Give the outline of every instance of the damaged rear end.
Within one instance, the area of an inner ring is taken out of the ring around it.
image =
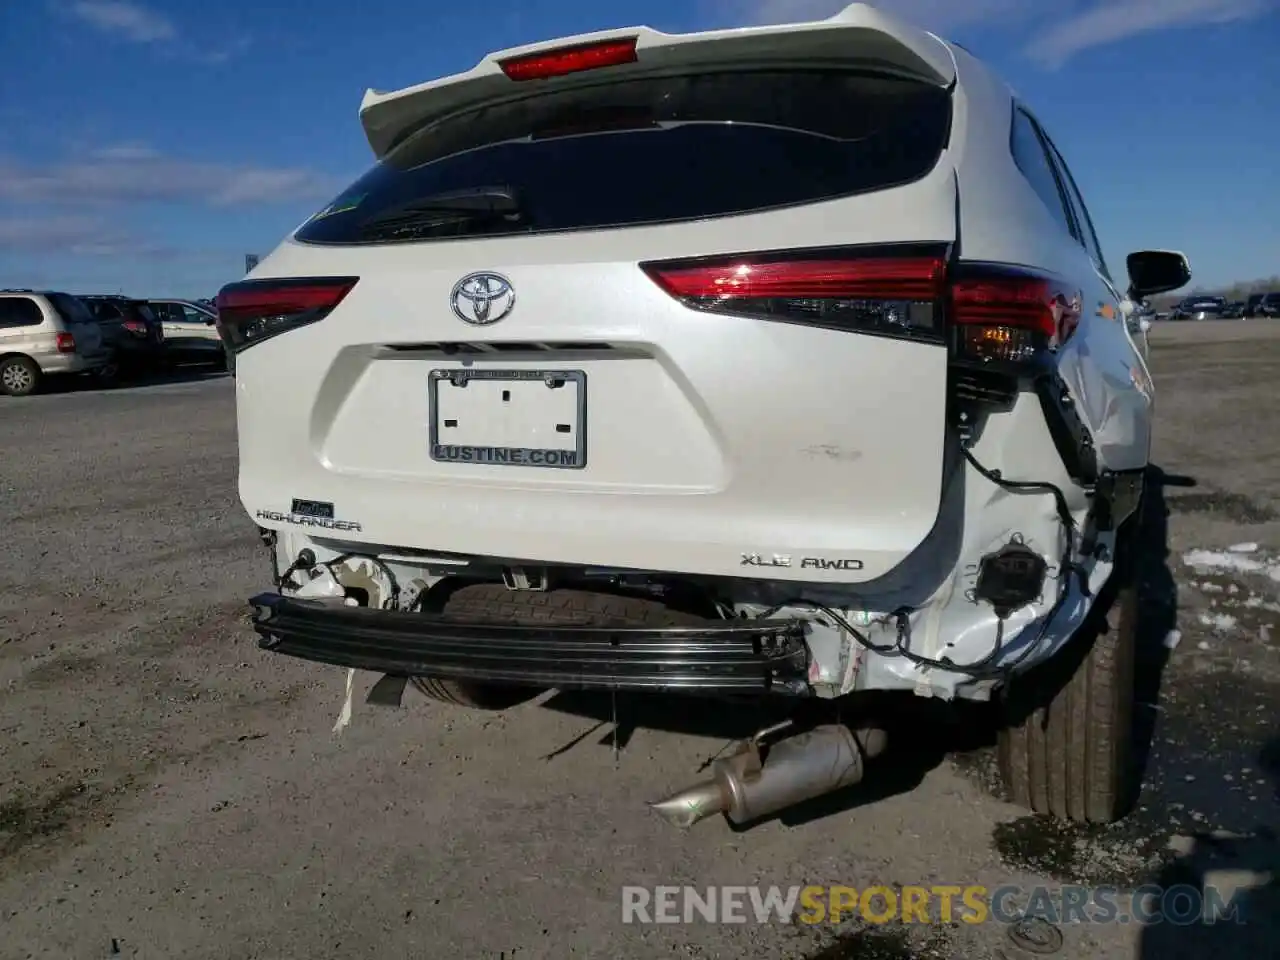
[[[676,36],[637,27],[494,54],[463,75],[365,99],[360,116],[379,163],[217,300],[221,327],[236,355],[241,497],[272,552],[276,591],[253,598],[264,646],[310,660],[458,684],[830,697],[871,688],[982,696],[1011,658],[1053,643],[1045,619],[1071,600],[1065,562],[1086,503],[1070,493],[1069,429],[1046,424],[1044,396],[1024,389],[1060,329],[1053,278],[960,259],[956,174],[948,158],[958,119],[955,63],[944,43],[858,4],[822,23]],[[827,789],[821,769],[879,749],[878,734],[815,733],[769,800],[743,794],[755,753],[700,794],[702,807],[752,812]],[[1026,469],[1047,479],[1017,491],[977,458],[1017,475]],[[1001,637],[1036,627],[1004,650]]]

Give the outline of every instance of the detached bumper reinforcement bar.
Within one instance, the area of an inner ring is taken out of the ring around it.
[[[312,661],[403,676],[421,675],[563,689],[609,689],[715,691],[727,693],[807,694],[807,655],[802,624],[795,620],[753,621],[710,621],[706,626],[651,628],[544,624],[532,625],[467,621],[435,615],[370,609],[264,593],[249,600],[261,648]]]

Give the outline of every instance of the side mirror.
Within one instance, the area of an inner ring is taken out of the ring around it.
[[[1191,271],[1186,257],[1181,252],[1150,250],[1130,253],[1125,261],[1130,280],[1129,295],[1134,301],[1175,290],[1184,286],[1191,281]]]

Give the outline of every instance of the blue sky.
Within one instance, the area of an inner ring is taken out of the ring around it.
[[[641,24],[672,32],[827,16],[843,5],[839,0],[500,0],[441,3],[394,0],[0,0],[0,286],[49,286],[81,292],[122,290],[141,295],[208,296],[243,273],[243,254],[264,253],[369,165],[371,159],[356,110],[365,87],[392,89],[468,68],[488,51],[595,29]],[[1175,247],[1189,253],[1198,283],[1213,284],[1280,274],[1280,71],[1280,0],[882,0],[880,4],[958,41],[995,66],[1036,109],[1075,172],[1115,271],[1129,249]]]

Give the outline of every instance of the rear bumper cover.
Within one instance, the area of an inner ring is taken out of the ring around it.
[[[331,601],[297,599],[266,592],[250,599],[261,648],[312,661],[403,676],[425,676],[562,689],[606,689],[751,694],[807,695],[808,654],[802,625],[796,620],[756,621],[723,620],[692,627],[643,628],[610,626],[486,623],[414,613],[342,606]]]

